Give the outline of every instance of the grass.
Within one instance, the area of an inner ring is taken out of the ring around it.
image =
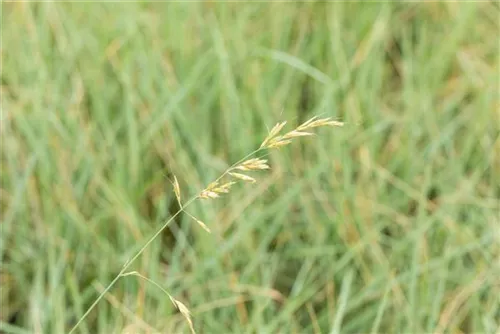
[[[192,204],[195,200],[204,200],[215,199],[230,192],[232,187],[239,182],[244,182],[257,183],[256,179],[249,175],[250,172],[265,170],[270,169],[267,159],[255,158],[249,158],[260,153],[265,150],[277,149],[285,146],[291,144],[294,139],[301,137],[315,135],[310,131],[314,128],[328,126],[343,126],[342,122],[334,121],[329,118],[319,118],[315,116],[301,124],[295,129],[283,134],[282,131],[287,122],[279,122],[274,126],[258,148],[241,159],[228,168],[216,179],[210,183],[198,194],[185,202],[182,201],[180,186],[175,174],[172,183],[174,192],[179,208],[144,244],[131,258],[127,260],[120,271],[115,277],[99,295],[71,329],[70,334],[74,332],[96,306],[99,302],[122,277],[131,276],[137,276],[153,284],[166,294],[175,306],[186,319],[190,327],[191,332],[195,334],[195,332],[189,310],[183,303],[173,297],[157,283],[135,271],[131,272],[126,271],[144,252],[177,217],[184,214],[191,218],[206,231],[212,233],[206,224],[188,212],[186,208]],[[238,171],[246,172],[245,174]]]
[[[229,196],[192,204],[189,212],[207,224],[209,235],[186,214],[179,215],[129,268],[154,281],[190,309],[195,329],[201,333],[384,333],[388,332],[495,333],[500,325],[500,233],[500,225],[499,47],[494,37],[498,32],[499,3],[354,4],[317,2],[297,4],[147,3],[2,3],[2,110],[0,278],[1,290],[0,333],[67,333],[125,264],[179,208],[170,180],[177,176],[184,198],[191,198],[235,162],[258,147],[274,123],[288,119],[292,128],[317,114],[346,122],[342,129],[319,130],[317,139],[306,138],[269,155],[270,172],[258,174],[255,185],[234,185]],[[122,333],[189,332],[189,326],[166,295],[142,278],[123,276],[76,330],[82,333]]]

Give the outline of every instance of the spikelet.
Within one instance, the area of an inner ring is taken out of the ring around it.
[[[205,223],[198,219],[195,219],[195,220],[206,232],[211,233],[211,231]]]
[[[277,148],[290,144],[292,141],[289,139],[285,139],[284,137],[280,136],[275,138],[269,142],[267,148]]]
[[[220,186],[218,181],[210,183],[199,195],[199,198],[206,199],[212,199],[220,197],[221,194],[229,192],[230,188],[236,182],[228,182],[221,185]]]
[[[200,225],[203,229],[209,233],[211,233],[211,231],[206,224],[188,212],[187,211],[183,211],[188,215]]]
[[[298,137],[306,136],[310,136],[314,135],[313,133],[301,131],[295,130],[294,130],[285,134],[282,138],[285,139],[292,139]]]
[[[234,177],[238,179],[252,183],[254,183],[257,181],[254,178],[247,175],[241,173],[231,172],[229,174]]]
[[[284,122],[278,123],[272,128],[268,135],[264,140],[261,145],[260,148],[266,147],[269,142],[276,136],[278,135],[278,134],[286,124],[287,123],[285,120]]]
[[[315,116],[310,119],[299,126],[296,130],[301,131],[303,131],[317,127],[326,126],[343,126],[344,123],[342,122],[331,120],[331,118],[324,118],[320,119],[319,120],[317,116]]]
[[[265,159],[254,158],[245,161],[233,168],[244,171],[258,170],[262,170],[269,169],[269,165],[267,165],[267,160]]]
[[[269,134],[259,148],[265,148],[269,149],[274,148],[279,148],[287,145],[291,143],[294,138],[313,135],[313,133],[306,131],[317,127],[326,126],[341,126],[344,124],[342,122],[334,121],[329,118],[321,118],[321,119],[315,116],[310,119],[299,126],[295,129],[283,135],[278,135],[282,129],[286,122],[279,123],[273,127]]]
[[[172,297],[170,297],[170,298],[176,307],[184,317],[187,321],[189,325],[191,332],[191,333],[195,334],[196,333],[194,328],[189,309],[181,302],[177,300]]]
[[[199,195],[200,198],[205,199],[216,198],[220,195],[212,190],[217,187],[219,183],[220,182],[211,182],[204,190],[203,189]]]
[[[177,179],[175,175],[174,174],[174,179],[173,184],[174,192],[180,207],[182,207],[181,198],[180,187]]]
[[[223,193],[229,193],[230,187],[236,183],[232,181],[230,182],[225,183],[220,186],[213,189],[213,191],[220,194]]]

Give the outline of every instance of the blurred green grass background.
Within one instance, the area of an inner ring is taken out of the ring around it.
[[[495,333],[500,325],[500,225],[499,52],[499,2],[467,3],[150,3],[39,3],[2,3],[1,226],[1,294],[0,333],[66,333],[125,263],[177,208],[170,181],[175,173],[185,198],[195,194],[230,165],[257,147],[275,122],[288,119],[291,127],[317,114],[346,122],[344,127],[319,131],[317,138],[306,138],[270,155],[271,172],[258,175],[258,184],[235,188],[228,197],[192,205],[190,212],[207,223],[213,232],[209,235],[183,214],[135,263],[132,268],[156,281],[191,309],[196,329],[203,333]],[[181,333],[189,329],[164,293],[135,277],[122,278],[79,328],[80,333]]]

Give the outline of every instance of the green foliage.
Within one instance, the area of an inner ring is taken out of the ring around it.
[[[185,199],[194,196],[232,164],[259,147],[272,125],[288,119],[293,127],[316,115],[345,121],[345,127],[319,131],[318,139],[305,138],[268,155],[271,171],[258,176],[255,185],[233,186],[230,196],[193,204],[190,212],[208,225],[213,234],[208,234],[187,215],[181,213],[133,265],[133,269],[156,282],[189,308],[196,329],[202,333],[336,333],[467,332],[494,333],[500,325],[500,246],[500,129],[499,100],[498,5],[494,3],[230,3],[2,3],[1,197],[0,274],[1,296],[0,333],[67,333],[130,257],[179,207],[170,182],[176,174]],[[142,333],[190,331],[187,324],[168,298],[145,280],[133,276],[121,278],[78,329],[83,333]]]

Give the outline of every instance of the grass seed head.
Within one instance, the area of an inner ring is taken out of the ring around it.
[[[178,181],[175,175],[174,176],[173,186],[174,188],[174,192],[176,196],[178,202],[181,207],[182,207],[181,201],[181,197],[180,188]]]
[[[172,298],[174,300],[174,304],[187,321],[189,325],[191,332],[191,333],[195,334],[197,332],[195,332],[189,309],[181,302]]]
[[[215,192],[207,190],[203,190],[200,194],[199,197],[203,199],[212,199],[217,198],[220,196]]]
[[[253,158],[254,159],[250,159],[243,162],[234,168],[236,169],[244,171],[259,170],[263,170],[271,168],[267,165],[267,160],[265,159]]]
[[[269,134],[265,139],[259,148],[279,148],[290,144],[292,139],[294,138],[313,135],[313,133],[306,131],[314,128],[324,126],[341,126],[344,124],[341,122],[335,121],[328,118],[319,118],[316,116],[313,117],[297,127],[296,129],[289,132],[284,135],[278,135],[283,128],[286,122],[279,123],[274,126],[271,130]],[[249,170],[244,166],[240,166],[239,170]]]
[[[303,131],[317,127],[326,126],[343,126],[343,122],[335,121],[330,118],[326,118],[318,119],[316,115],[310,119],[299,126],[296,130],[301,131]]]
[[[236,183],[232,181],[221,185],[220,186],[218,181],[210,183],[199,195],[199,198],[206,199],[212,199],[220,197],[220,194],[228,193],[230,189],[230,187]]]
[[[195,220],[203,229],[209,233],[211,233],[211,231],[205,223],[198,219],[195,219]]]
[[[268,144],[267,148],[277,148],[288,145],[289,144],[292,142],[290,139],[284,139],[284,137],[277,137],[276,139],[272,141]]]
[[[228,193],[232,185],[236,183],[236,182],[231,181],[224,184],[219,187],[213,189],[214,192],[219,193]]]
[[[241,180],[249,182],[254,183],[256,182],[256,178],[255,180],[254,178],[244,174],[234,172],[230,172],[229,174],[234,177]]]
[[[294,130],[285,134],[282,138],[285,139],[292,139],[298,137],[306,136],[310,136],[314,135],[313,133],[301,131],[295,130]]]
[[[260,148],[266,147],[271,140],[276,136],[278,135],[278,134],[286,124],[287,123],[285,120],[284,122],[278,123],[272,128],[268,135],[264,140],[261,145]]]

